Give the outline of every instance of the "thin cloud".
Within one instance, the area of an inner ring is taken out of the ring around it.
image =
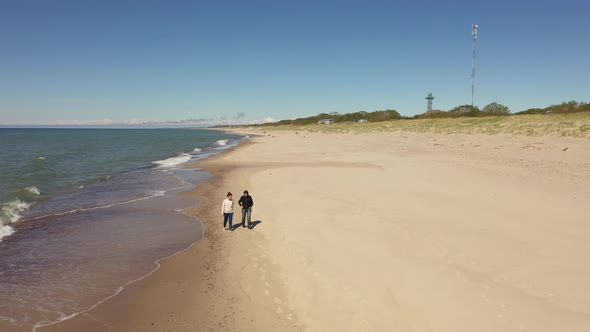
[[[96,125],[94,126],[110,125],[115,124],[115,121],[107,118],[108,119],[86,120],[58,120],[53,123],[53,124],[61,126],[66,126],[70,125],[74,126],[87,125]]]
[[[253,120],[249,120],[233,118],[229,119],[225,117],[220,117],[216,119],[212,118],[183,119],[179,120],[169,120],[151,119],[133,118],[121,121],[115,121],[111,119],[81,120],[57,120],[49,125],[62,126],[82,126],[105,127],[170,127],[174,128],[191,127],[229,126],[234,125],[247,125],[268,123],[278,121],[271,117],[267,117]]]
[[[268,123],[277,122],[277,120],[272,118],[273,117],[267,117],[262,119],[250,121],[248,124],[261,124]]]

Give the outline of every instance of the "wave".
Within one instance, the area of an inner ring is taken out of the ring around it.
[[[151,163],[159,165],[158,167],[173,167],[175,166],[189,161],[192,157],[191,155],[186,153],[183,153],[177,156],[162,160],[154,161]]]
[[[230,139],[225,139],[223,140],[219,140],[213,145],[220,146],[226,146],[229,140]]]
[[[22,201],[18,199],[13,200],[13,201],[3,204],[0,215],[0,225],[7,225],[14,222],[18,221],[21,217],[21,213],[29,209],[31,204]]]
[[[40,191],[34,186],[30,186],[32,187],[28,187],[24,189],[26,190],[32,194],[37,195],[37,196],[40,195]]]
[[[151,195],[147,197],[157,197],[164,196],[166,194],[166,190],[158,190],[151,192]]]
[[[11,227],[9,225],[18,221],[22,218],[22,214],[29,209],[34,203],[30,202],[35,200],[35,197],[40,195],[39,189],[35,186],[30,186],[11,193],[13,196],[13,200],[8,202],[0,203],[0,239],[6,236],[13,234],[16,231]]]
[[[29,186],[9,193],[9,197],[12,197],[13,199],[28,202],[34,202],[40,194],[41,194],[39,189],[35,186]]]
[[[29,221],[43,219],[48,217],[59,216],[80,212],[96,210],[108,208],[116,206],[123,205],[140,201],[146,200],[151,198],[165,196],[166,192],[184,188],[191,185],[183,185],[178,187],[177,187],[166,190],[154,190],[147,196],[131,199],[110,204],[84,208],[78,208],[58,213],[53,213],[39,216],[31,218],[27,218],[26,221]]]
[[[16,231],[11,227],[7,225],[3,225],[5,226],[0,226],[0,242],[1,242],[3,237],[11,235]]]
[[[203,150],[199,148],[195,148],[193,151],[197,153],[202,151]]]
[[[21,214],[30,208],[31,204],[22,201],[18,199],[14,199],[16,200],[3,204],[0,210],[0,239],[6,236],[13,234],[16,231],[11,227],[9,225],[18,221],[22,216]]]
[[[40,156],[35,159],[39,160],[45,160],[45,157],[41,156]]]

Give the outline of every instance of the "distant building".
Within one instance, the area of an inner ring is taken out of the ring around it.
[[[322,119],[318,121],[318,124],[332,124],[334,123],[334,119]]]
[[[358,123],[361,123],[368,122],[368,120],[364,119],[360,119],[359,118]]]

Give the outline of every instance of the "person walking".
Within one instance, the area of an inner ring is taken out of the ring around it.
[[[249,194],[249,193],[246,189],[238,202],[242,209],[242,227],[246,227],[246,219],[247,217],[248,227],[250,230],[252,225],[251,219],[251,215],[253,203],[253,198]]]
[[[229,229],[230,231],[232,228],[232,224],[234,208],[234,202],[232,198],[232,194],[233,193],[229,192],[227,194],[227,198],[223,200],[222,207],[222,215],[224,219],[223,224],[223,229],[225,230]],[[226,228],[226,224],[229,224],[229,228]]]

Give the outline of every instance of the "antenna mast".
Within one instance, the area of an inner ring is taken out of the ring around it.
[[[471,104],[473,107],[474,101],[474,95],[475,75],[475,70],[476,50],[476,46],[478,25],[473,23],[472,27],[473,48],[472,69],[472,93]]]

